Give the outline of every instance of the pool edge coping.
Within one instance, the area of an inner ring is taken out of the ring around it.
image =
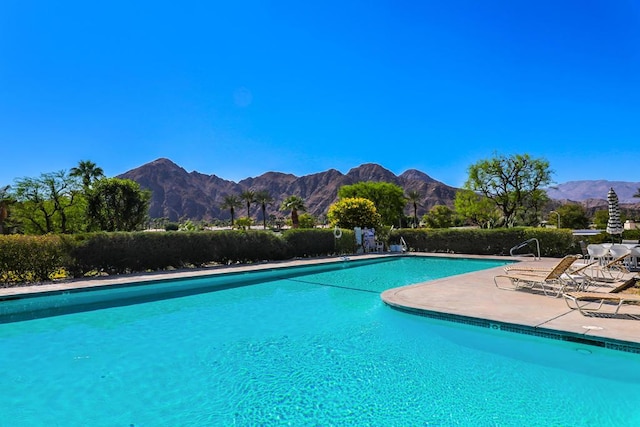
[[[439,320],[463,324],[525,335],[576,343],[617,351],[640,354],[640,343],[633,342],[619,339],[593,336],[555,329],[536,326],[530,326],[514,323],[440,311],[429,309],[406,306],[388,301],[381,296],[382,301],[389,307],[395,310],[406,313]]]

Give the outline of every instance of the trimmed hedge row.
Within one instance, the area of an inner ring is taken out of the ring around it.
[[[38,282],[50,279],[64,265],[67,260],[63,242],[60,236],[53,235],[41,236],[0,235],[0,283]]]
[[[291,229],[283,232],[283,237],[288,244],[291,251],[292,256],[305,257],[311,257],[322,256],[330,254],[335,254],[354,253],[356,250],[355,231],[351,230],[341,230],[341,235],[338,239],[332,230],[322,229]]]
[[[298,257],[312,257],[355,252],[355,239],[353,231],[344,230],[342,239],[336,239],[332,230],[326,229],[287,230],[281,234],[257,230],[240,231],[236,230],[208,232],[179,232],[95,233],[54,236],[0,236],[0,283],[8,284],[51,280],[53,275],[62,271],[73,277],[81,277],[91,273],[104,272],[110,274],[117,274],[173,268],[196,267],[214,263],[223,264],[257,262],[267,260],[280,260]]]
[[[511,228],[507,229],[408,229],[392,230],[390,237],[390,242],[399,243],[402,236],[411,251],[456,253],[482,255],[509,255],[511,248],[532,238],[537,238],[540,245],[541,257],[559,257],[571,253],[580,253],[580,246],[569,229],[521,228]],[[514,253],[516,254],[537,253],[534,242],[533,244]]]
[[[179,232],[95,233],[72,235],[29,236],[13,235],[0,237],[0,283],[7,285],[26,282],[41,282],[50,280],[57,274],[78,277],[93,273],[117,274],[173,268],[197,267],[213,263],[226,264],[355,253],[356,249],[354,231],[342,230],[341,237],[337,238],[332,229],[295,229],[278,234],[268,231],[254,230],[240,231],[236,230],[205,232]],[[456,253],[486,255],[508,255],[512,247],[531,238],[538,238],[542,257],[559,257],[571,253],[580,253],[579,241],[572,236],[571,231],[539,228],[514,228],[510,229],[410,229],[392,230],[388,243],[397,244],[402,236],[412,251]],[[517,252],[530,254],[535,249],[532,245]]]

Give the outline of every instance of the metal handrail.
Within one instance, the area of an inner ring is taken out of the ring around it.
[[[537,238],[531,238],[515,246],[510,249],[510,255],[513,256],[533,256],[535,260],[536,259],[538,260],[541,258],[540,253],[540,247],[539,242]],[[514,254],[514,250],[515,251],[529,245],[530,243],[534,242],[535,240],[537,252],[537,257],[534,253],[518,254]]]

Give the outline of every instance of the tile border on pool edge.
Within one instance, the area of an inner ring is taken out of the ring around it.
[[[468,316],[415,308],[391,304],[385,301],[386,305],[393,309],[407,313],[435,319],[508,332],[534,336],[568,342],[576,343],[631,353],[640,354],[640,344],[626,341],[597,337],[589,337],[579,334],[573,334],[569,332],[552,331],[547,329],[491,320]]]

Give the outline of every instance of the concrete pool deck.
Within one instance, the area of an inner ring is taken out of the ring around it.
[[[523,290],[513,291],[498,289],[494,282],[494,276],[505,273],[503,267],[498,267],[389,290],[382,293],[381,298],[389,305],[402,310],[431,317],[463,322],[492,328],[565,340],[582,342],[618,350],[640,353],[640,306],[625,306],[618,315],[602,315],[584,316],[579,311],[570,309],[562,297],[556,298]],[[556,265],[559,259],[551,258],[535,261],[520,258],[521,263],[539,267]],[[590,290],[608,292],[611,288],[590,289]],[[518,259],[508,257],[501,259]]]
[[[570,309],[562,298],[554,298],[526,291],[511,291],[498,289],[494,283],[494,276],[505,273],[502,266],[388,290],[381,294],[382,300],[391,307],[419,315],[509,331],[579,342],[620,350],[640,353],[640,306],[625,306],[619,316],[584,316],[577,310]],[[33,296],[44,293],[55,293],[79,289],[91,289],[135,283],[172,279],[202,277],[233,272],[245,272],[287,267],[315,265],[338,261],[343,258],[329,258],[243,265],[186,270],[64,281],[45,285],[5,288],[0,288],[0,299]],[[413,253],[410,255],[478,259],[494,259],[508,261],[517,261],[538,267],[555,265],[559,260],[552,257],[532,262],[532,258],[500,257],[421,253]],[[349,258],[355,260],[380,257],[384,255],[362,255]],[[612,290],[604,288],[604,292]]]

